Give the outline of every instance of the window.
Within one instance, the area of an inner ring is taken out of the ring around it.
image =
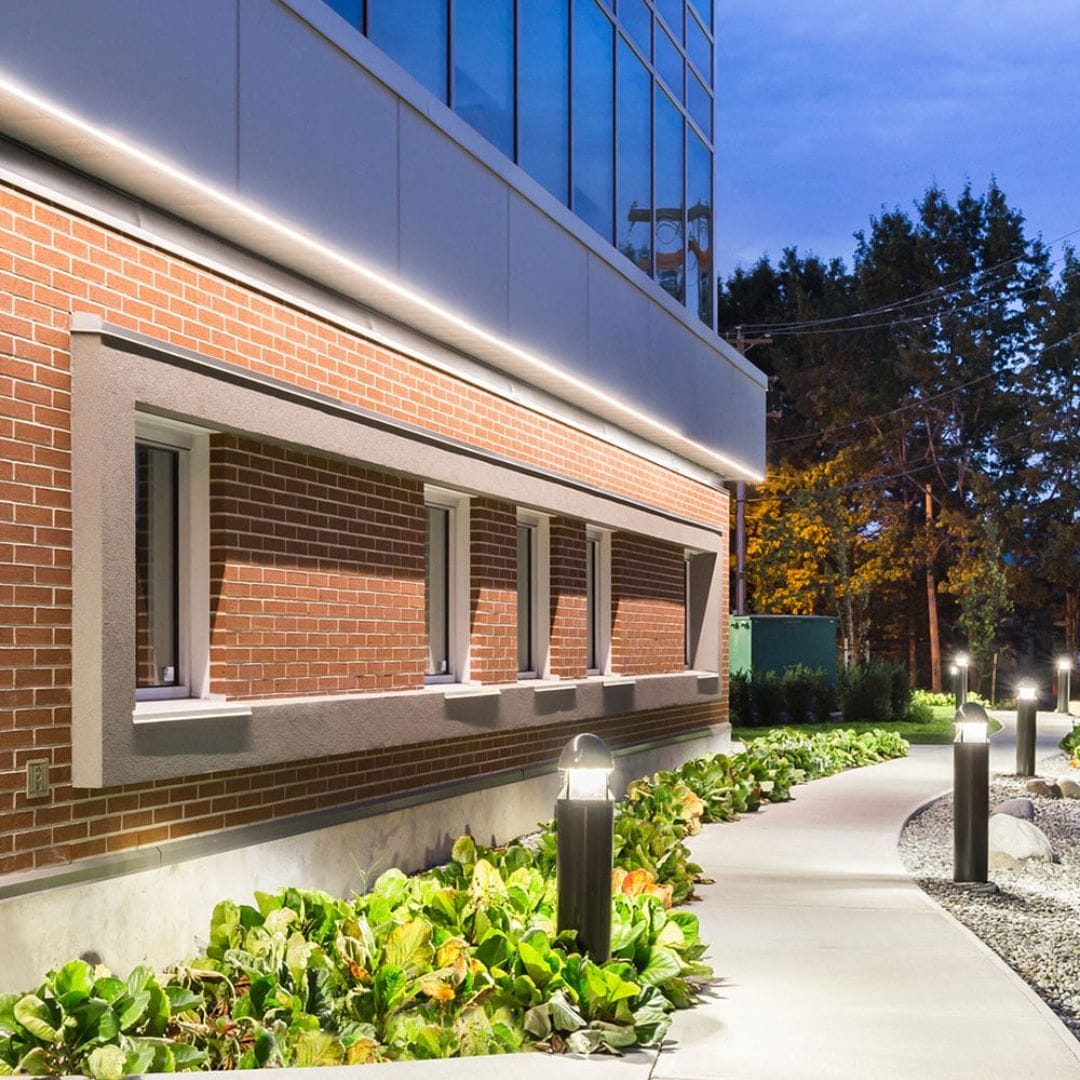
[[[683,603],[684,625],[684,665],[688,669],[693,668],[693,647],[691,631],[691,599],[692,595],[691,582],[691,576],[692,554],[688,552],[684,556],[684,592]]]
[[[519,510],[517,530],[516,588],[517,596],[517,657],[519,678],[545,677],[548,670],[548,650],[550,599],[548,557],[549,543],[548,519],[543,515]]]
[[[607,240],[612,240],[614,182],[613,65],[614,31],[610,20],[596,3],[585,0],[574,5],[574,27],[572,77],[573,211]]]
[[[545,4],[521,4],[518,9],[519,41],[527,45],[518,49],[518,164],[563,203],[569,203],[569,17],[567,0],[556,0]]]
[[[469,547],[467,497],[429,486],[425,490],[425,622],[427,642],[425,683],[449,682],[467,678],[468,658],[468,625],[461,622],[468,614],[468,553]]]
[[[655,173],[655,248],[656,276],[661,286],[680,302],[684,301],[684,238],[683,223],[684,175],[683,118],[669,97],[657,86],[655,93],[655,138],[654,151]]]
[[[514,154],[514,16],[512,0],[455,0],[453,7],[453,79],[452,102],[454,108],[465,120],[509,158]]]
[[[586,537],[586,579],[587,639],[586,662],[587,674],[596,675],[606,672],[609,666],[611,603],[610,598],[610,533],[590,528]]]
[[[618,129],[617,152],[617,246],[621,252],[647,274],[652,274],[651,150],[652,144],[651,117],[651,79],[647,70],[624,39],[619,38],[617,84],[617,117]]]
[[[712,155],[705,145],[691,129],[687,130],[687,225],[688,231],[686,275],[687,305],[707,325],[711,326],[713,319],[713,298],[715,286],[712,263]]]
[[[368,9],[368,34],[373,42],[396,61],[440,99],[445,101],[447,93],[447,55],[448,51],[447,0],[371,0]]]
[[[208,693],[209,586],[208,555],[208,444],[206,434],[191,426],[140,417],[136,424],[134,501],[135,505],[135,683],[137,700],[201,697]]]

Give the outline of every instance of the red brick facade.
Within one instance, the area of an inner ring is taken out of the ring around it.
[[[685,560],[683,551],[668,544],[635,536],[617,534],[613,537],[611,578],[612,600],[612,665],[617,673],[630,675],[680,671],[686,667],[685,574]]]
[[[373,752],[100,790],[71,786],[71,704],[70,317],[75,310],[296,385],[726,530],[726,495],[383,347],[265,294],[18,191],[0,187],[0,548],[0,875],[273,818],[551,759],[576,727],[564,723]],[[231,697],[256,698],[410,688],[422,684],[424,667],[423,494],[420,482],[229,436],[214,436],[211,453],[211,689]],[[613,669],[630,674],[681,670],[683,665],[682,554],[672,547],[617,534],[612,543]],[[515,507],[487,499],[471,500],[471,677],[485,683],[516,678]],[[551,529],[551,660],[555,674],[580,676],[584,665],[583,522],[553,521]],[[588,727],[619,745],[694,729],[726,718],[723,704],[715,702],[591,722]],[[48,799],[26,799],[26,761],[48,759],[52,789]]]

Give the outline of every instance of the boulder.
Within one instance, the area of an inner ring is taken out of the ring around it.
[[[1061,798],[1061,791],[1056,783],[1051,783],[1039,778],[1027,781],[1025,786],[1026,790],[1030,793],[1037,796],[1053,798]]]
[[[1010,798],[993,807],[992,814],[1004,814],[1021,819],[1033,822],[1035,818],[1034,804],[1030,798]]]
[[[989,822],[989,866],[993,869],[1010,869],[1026,860],[1053,862],[1053,852],[1047,836],[1033,823],[1008,814],[993,814]]]
[[[1058,780],[1057,785],[1061,793],[1062,797],[1075,799],[1080,798],[1080,781],[1069,777],[1063,777]]]

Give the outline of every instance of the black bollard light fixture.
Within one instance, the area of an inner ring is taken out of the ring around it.
[[[575,736],[562,751],[558,765],[561,776],[561,788],[555,805],[557,855],[558,930],[575,930],[582,948],[596,964],[605,964],[610,957],[611,930],[614,798],[609,786],[614,764],[610,749],[599,737],[586,733]]]
[[[954,764],[954,882],[986,883],[988,863],[989,777],[989,719],[984,709],[975,702],[965,702],[957,712],[955,719]]]
[[[1057,713],[1068,714],[1071,695],[1071,677],[1072,659],[1068,656],[1061,656],[1057,662],[1058,686]]]
[[[1038,690],[1034,684],[1025,682],[1018,685],[1017,691],[1016,764],[1016,775],[1024,777],[1034,776],[1035,771],[1036,720],[1038,697]]]

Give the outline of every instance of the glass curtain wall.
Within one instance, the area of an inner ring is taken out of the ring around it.
[[[715,84],[714,0],[325,0],[328,4],[634,263],[711,327],[714,315],[712,271]]]

